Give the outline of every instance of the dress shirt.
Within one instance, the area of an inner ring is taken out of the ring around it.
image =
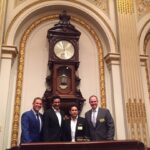
[[[77,122],[77,117],[76,119],[72,119],[71,117],[71,134],[72,142],[75,142],[75,135]]]
[[[94,127],[96,125],[96,121],[98,112],[98,108],[94,109],[96,110],[92,110],[91,119],[91,120],[93,124]]]
[[[54,109],[54,113],[55,112],[58,119],[59,125],[61,127],[62,118],[61,117],[60,110],[57,110],[52,107]]]

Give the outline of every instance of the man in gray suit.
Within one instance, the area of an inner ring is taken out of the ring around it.
[[[114,136],[115,129],[114,128],[114,122],[112,117],[108,109],[104,108],[102,108],[98,107],[98,100],[97,96],[93,95],[89,98],[89,102],[90,104],[92,109],[86,112],[85,117],[86,118],[89,125],[90,131],[91,140],[93,141],[104,140],[113,140]]]

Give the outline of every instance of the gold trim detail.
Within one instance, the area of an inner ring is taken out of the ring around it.
[[[134,9],[133,0],[116,0],[117,2],[117,6],[118,12],[120,12],[122,14],[130,14],[134,13]]]
[[[23,82],[24,64],[25,50],[26,42],[29,36],[34,29],[38,26],[44,22],[53,20],[58,19],[58,15],[49,15],[51,16],[46,16],[39,19],[34,22],[27,28],[22,37],[21,40],[19,48],[18,68],[17,77],[15,101],[14,110],[14,114],[12,130],[11,145],[12,147],[17,145],[18,135],[19,123],[20,111],[22,91]],[[101,99],[102,103],[102,107],[106,107],[106,102],[105,89],[104,66],[103,57],[103,53],[100,40],[97,35],[95,31],[87,24],[83,21],[75,17],[71,17],[72,20],[77,23],[84,27],[90,33],[94,39],[96,43],[98,51],[99,66],[100,76],[100,93],[102,98]]]
[[[138,100],[134,99],[132,101],[130,98],[126,104],[127,116],[129,127],[129,131],[131,132],[129,132],[131,139],[134,139],[142,141],[145,143],[146,146],[148,143],[147,138],[145,137],[149,136],[147,134],[147,123],[146,114],[146,110],[144,102],[143,103],[141,99]]]

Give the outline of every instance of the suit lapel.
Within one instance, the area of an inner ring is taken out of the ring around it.
[[[88,115],[90,122],[91,120],[92,114],[92,110],[90,110],[89,115],[89,117]]]
[[[36,117],[33,111],[31,110],[30,112],[31,116],[36,123],[36,120],[37,122]]]
[[[54,117],[52,118],[55,118],[56,121],[59,126],[59,121],[57,116],[54,110],[53,109],[52,107],[51,110],[52,114],[50,114]]]
[[[59,126],[59,121],[57,116],[54,110],[53,109],[52,107],[51,109],[52,115],[55,119],[55,121],[56,119]],[[64,118],[63,119],[64,115],[63,111],[60,110],[61,120],[61,124],[62,126],[62,122]]]
[[[99,108],[98,110],[97,119],[101,118],[102,112],[103,111]]]
[[[34,126],[37,130],[38,131],[39,130],[39,126],[38,121],[32,109],[30,112],[30,113],[32,121]]]
[[[67,124],[69,132],[70,139],[71,137],[71,119],[68,120],[68,126]]]
[[[61,125],[64,119],[64,115],[63,111],[60,110],[61,118]]]
[[[76,126],[75,135],[75,139],[76,139],[78,132],[77,134],[78,130],[78,127],[80,122],[80,118],[78,117]]]

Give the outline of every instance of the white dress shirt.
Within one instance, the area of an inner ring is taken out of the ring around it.
[[[75,142],[75,138],[76,128],[77,122],[77,118],[75,119],[71,119],[71,134],[72,142]]]
[[[59,110],[57,110],[52,107],[54,111],[55,112],[58,119],[59,125],[60,126],[61,126],[62,118]]]
[[[96,121],[98,112],[98,107],[94,110],[92,110],[91,119],[91,120],[93,124],[94,127],[96,125]]]

